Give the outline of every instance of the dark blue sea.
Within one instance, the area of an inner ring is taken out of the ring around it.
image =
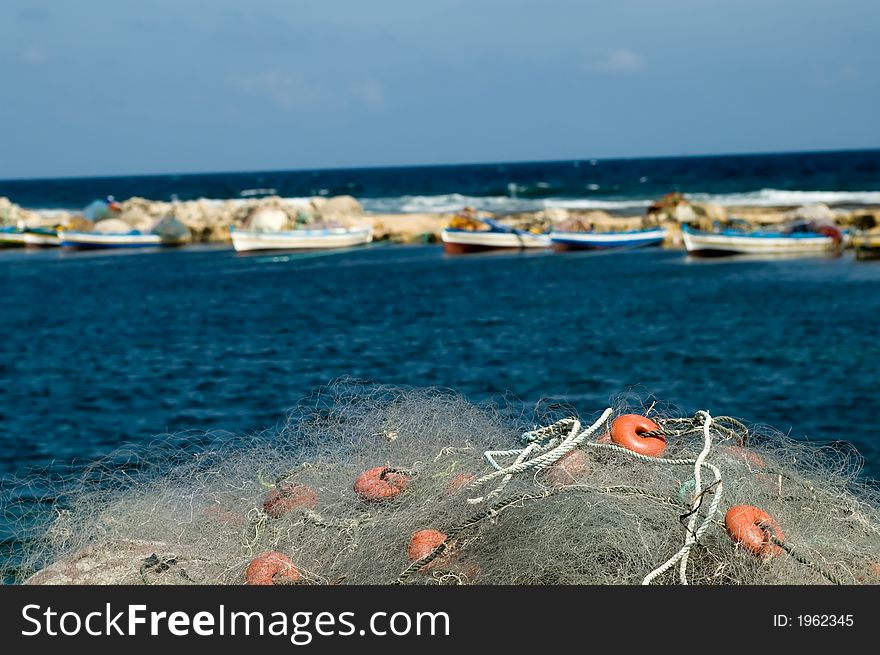
[[[880,477],[880,440],[876,428],[880,364],[877,318],[880,313],[880,263],[855,262],[849,254],[833,259],[692,261],[680,252],[655,249],[605,253],[445,256],[439,246],[374,245],[361,250],[321,255],[238,255],[226,247],[202,247],[154,253],[3,252],[0,256],[0,335],[0,475],[19,474],[52,461],[93,460],[127,443],[144,444],[165,433],[248,432],[274,426],[301,397],[337,378],[349,376],[393,384],[449,387],[477,402],[504,394],[528,405],[555,399],[589,413],[604,408],[612,397],[634,388],[691,412],[700,409],[766,424],[804,440],[850,442],[865,456],[865,476]]]
[[[294,198],[348,194],[357,197],[368,211],[399,212],[458,210],[464,205],[501,213],[555,207],[639,213],[657,197],[673,190],[689,194],[692,199],[730,205],[796,205],[819,202],[835,205],[880,204],[880,150],[858,151],[619,159],[355,169],[279,171],[0,181],[0,194],[27,208],[80,209],[95,199],[111,195],[120,200],[133,196],[162,200],[250,198],[271,195]]]

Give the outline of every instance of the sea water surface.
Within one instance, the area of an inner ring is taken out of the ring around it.
[[[702,409],[772,426],[801,439],[850,442],[865,456],[864,476],[880,477],[880,440],[876,428],[880,364],[877,318],[880,313],[880,263],[855,262],[850,255],[829,259],[692,261],[681,252],[656,249],[598,253],[445,256],[439,246],[374,246],[322,255],[237,255],[228,247],[198,247],[159,252],[72,253],[57,251],[0,253],[0,379],[0,476],[18,475],[53,461],[88,460],[106,455],[125,443],[144,444],[166,433],[221,431],[236,434],[272,427],[301,398],[338,377],[351,376],[390,384],[449,387],[476,401],[507,393],[527,405],[556,398],[589,413],[604,408],[613,397],[634,387],[690,412]]]
[[[22,207],[79,210],[95,199],[113,194],[118,201],[135,195],[154,200],[243,199],[274,195],[298,199],[346,194],[355,196],[369,212],[442,212],[458,210],[464,205],[501,213],[555,207],[641,213],[658,196],[674,190],[688,194],[693,200],[714,202],[724,205],[797,205],[820,202],[841,206],[880,205],[880,150],[875,150],[610,159],[371,168],[178,174],[30,180],[0,180],[0,196],[7,196]]]

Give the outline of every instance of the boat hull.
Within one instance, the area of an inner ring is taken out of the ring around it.
[[[6,248],[23,247],[25,246],[25,234],[24,230],[18,229],[0,229],[0,247]]]
[[[57,233],[53,230],[47,230],[28,228],[20,228],[16,229],[4,229],[0,230],[0,247],[57,247],[60,243]]]
[[[171,244],[164,243],[159,235],[151,234],[128,234],[77,232],[59,231],[60,246],[70,249],[110,249],[153,248]]]
[[[809,256],[835,253],[839,250],[840,242],[832,237],[813,233],[782,234],[776,233],[741,234],[700,232],[685,229],[682,234],[685,247],[689,255],[705,257],[740,255]]]
[[[372,242],[372,228],[347,229],[343,228],[318,230],[299,230],[283,232],[266,232],[232,229],[231,236],[234,249],[238,252],[245,252],[265,250],[283,250],[287,251],[306,250],[322,250],[352,247]]]
[[[587,250],[615,248],[631,248],[657,246],[661,244],[666,236],[666,229],[658,229],[621,232],[596,233],[588,232],[571,232],[557,231],[550,234],[551,239],[554,249],[558,251]]]
[[[449,254],[463,254],[502,250],[547,249],[552,245],[549,236],[545,234],[462,230],[454,229],[444,229],[441,234],[445,252]]]
[[[853,236],[851,244],[854,247],[856,260],[876,260],[880,259],[880,234],[861,234]]]
[[[56,232],[43,232],[26,230],[24,234],[24,242],[27,247],[43,248],[50,247],[58,247],[60,244],[60,239]]]

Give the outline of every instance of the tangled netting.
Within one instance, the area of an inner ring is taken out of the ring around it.
[[[17,583],[234,584],[252,583],[301,584],[856,584],[880,582],[880,504],[875,486],[858,478],[860,459],[851,449],[794,441],[773,430],[749,428],[737,420],[701,411],[690,417],[649,399],[625,396],[593,415],[575,415],[570,408],[544,403],[526,413],[497,403],[476,406],[452,392],[395,388],[348,381],[329,386],[302,402],[276,430],[196,450],[183,445],[149,450],[150,460],[132,454],[89,466],[70,484],[19,480],[2,498],[5,517],[20,527],[6,567]],[[638,435],[666,441],[662,455],[641,455],[608,439],[613,420],[629,413],[650,418],[658,427]],[[759,535],[750,547],[725,520],[730,508],[742,506],[757,508],[766,517],[746,525]]]

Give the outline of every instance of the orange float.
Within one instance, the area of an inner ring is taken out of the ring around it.
[[[278,489],[274,489],[268,493],[263,503],[263,509],[270,518],[279,518],[297,508],[314,509],[317,505],[317,495],[313,489],[305,485],[299,484],[287,484]]]
[[[781,548],[773,543],[768,536],[767,530],[780,541],[784,541],[784,535],[775,519],[761,509],[748,505],[738,505],[730,508],[725,515],[725,526],[731,538],[753,554],[768,557],[774,557],[784,552]]]
[[[427,529],[416,532],[412,536],[408,548],[408,556],[411,561],[416,561],[420,560],[428,555],[445,541],[446,537],[444,533],[435,530]]]
[[[582,449],[575,449],[568,453],[557,461],[548,471],[548,479],[551,484],[557,486],[569,485],[575,483],[579,477],[590,473],[592,469],[589,456]]]
[[[658,424],[644,416],[633,414],[625,414],[615,419],[611,428],[611,440],[616,444],[642,455],[653,457],[658,457],[665,451],[666,445],[665,435],[657,435],[645,437],[641,436],[644,432],[652,432],[661,429]]]
[[[379,466],[366,471],[357,478],[354,485],[354,490],[363,500],[377,502],[393,498],[406,488],[409,478],[392,467],[384,466]]]
[[[427,529],[416,532],[412,535],[407,552],[409,559],[414,562],[422,559],[427,556],[443,543],[447,538],[444,533],[431,529]],[[420,571],[425,572],[447,565],[451,562],[449,554],[442,554],[420,568]]]
[[[301,574],[291,560],[285,555],[276,551],[271,551],[262,554],[252,560],[246,571],[246,585],[265,585],[288,584],[299,582]]]
[[[473,473],[462,473],[452,478],[447,484],[442,492],[442,496],[446,497],[451,496],[456,494],[469,485],[477,478]]]

